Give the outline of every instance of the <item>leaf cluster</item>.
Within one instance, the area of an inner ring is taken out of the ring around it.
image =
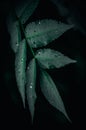
[[[68,120],[70,121],[70,120],[65,109],[65,107],[59,92],[53,80],[47,72],[46,69],[60,68],[71,63],[75,63],[76,61],[66,56],[59,52],[49,48],[45,49],[47,48],[44,47],[53,41],[58,38],[69,29],[73,28],[73,25],[69,25],[64,23],[58,23],[58,21],[51,19],[46,19],[40,20],[33,22],[27,24],[25,28],[24,29],[24,25],[33,13],[37,7],[39,3],[39,0],[31,0],[27,1],[28,0],[21,2],[20,6],[16,6],[13,14],[12,12],[8,19],[8,24],[7,24],[11,39],[10,41],[11,45],[12,48],[15,53],[15,74],[18,88],[23,102],[24,107],[25,109],[25,98],[27,98],[27,100],[32,119],[33,122],[33,120],[35,108],[35,103],[37,98],[36,89],[37,71],[37,67],[39,68],[40,82],[40,87],[42,92],[49,103],[65,115]],[[32,56],[27,66],[26,62],[28,61],[27,56],[27,47],[29,47],[30,52]],[[35,53],[34,49],[35,47],[36,51]],[[42,47],[42,49],[39,48]],[[22,36],[23,33],[23,38]]]

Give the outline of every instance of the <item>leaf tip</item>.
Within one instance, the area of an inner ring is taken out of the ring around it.
[[[65,116],[67,120],[71,123],[72,123],[72,122],[67,113],[64,113]]]
[[[77,61],[72,59],[71,62],[73,63],[77,63]]]

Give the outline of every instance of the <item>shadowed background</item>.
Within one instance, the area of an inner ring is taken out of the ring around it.
[[[86,10],[84,1],[78,0],[73,1],[69,0],[51,0],[51,1],[47,0],[41,0],[38,7],[34,13],[30,18],[28,22],[34,21],[40,19],[49,18],[57,20],[68,23],[70,22],[76,24],[76,27],[67,32],[57,40],[56,40],[47,46],[47,47],[55,49],[76,60],[78,60],[76,64],[69,65],[65,67],[60,69],[56,69],[48,71],[58,87],[68,113],[72,121],[72,124],[69,123],[61,113],[49,105],[40,91],[40,88],[37,92],[39,96],[37,101],[36,103],[36,107],[34,123],[33,127],[31,126],[31,122],[30,113],[28,109],[24,110],[23,107],[19,92],[18,91],[15,77],[14,66],[14,62],[15,56],[13,52],[10,47],[10,36],[7,30],[6,23],[6,19],[10,10],[11,10],[12,4],[10,8],[10,1],[8,0],[4,0],[0,2],[0,46],[0,89],[0,109],[1,107],[0,113],[1,123],[4,130],[4,126],[6,126],[11,129],[14,127],[17,128],[24,128],[25,130],[30,129],[40,130],[43,129],[62,129],[71,130],[81,128],[85,125],[85,102],[86,70],[86,58],[85,54],[86,34],[86,27],[85,22],[86,24],[85,12]],[[18,5],[20,1],[12,1],[17,5]],[[55,5],[50,2],[52,1],[55,3]]]

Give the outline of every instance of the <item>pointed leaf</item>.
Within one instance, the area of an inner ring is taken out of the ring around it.
[[[41,73],[40,80],[41,78],[40,82],[41,90],[45,97],[51,105],[57,109],[64,114],[66,118],[70,121],[70,120],[65,109],[62,99],[57,88],[56,87],[56,86],[53,81],[49,75],[46,71],[41,71]]]
[[[25,30],[26,36],[28,40],[28,44],[32,45],[31,46],[31,47],[36,48],[40,47],[45,46],[62,35],[62,34],[68,30],[73,27],[73,25],[69,25],[62,23],[58,23],[57,21],[49,19],[44,19],[46,20],[42,20],[37,22],[33,22],[27,25]]]
[[[32,123],[33,121],[34,113],[35,109],[36,95],[35,87],[36,85],[36,66],[35,59],[32,59],[29,64],[27,69],[27,73],[26,84],[26,94],[29,107],[30,113],[31,113]]]
[[[20,19],[22,24],[24,24],[29,18],[33,13],[35,10],[39,2],[39,0],[25,0],[21,2],[20,3],[17,7],[16,5],[16,13],[17,15]]]
[[[26,78],[25,74],[26,64],[26,43],[24,39],[19,45],[16,55],[15,64],[15,69],[16,79],[19,91],[22,98],[24,107],[25,107],[25,82]]]
[[[61,53],[57,51],[50,49],[41,49],[37,51],[36,58],[38,61],[41,67],[47,69],[60,68],[66,65],[71,63],[75,63],[76,61],[71,59],[66,56],[65,56]]]

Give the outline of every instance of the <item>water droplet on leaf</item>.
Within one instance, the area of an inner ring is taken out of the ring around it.
[[[32,86],[29,87],[32,89]]]
[[[41,53],[42,52],[38,52],[39,56]]]
[[[39,26],[41,24],[40,20],[39,22]]]
[[[55,66],[53,65],[49,65],[50,70],[51,69],[55,68]]]

